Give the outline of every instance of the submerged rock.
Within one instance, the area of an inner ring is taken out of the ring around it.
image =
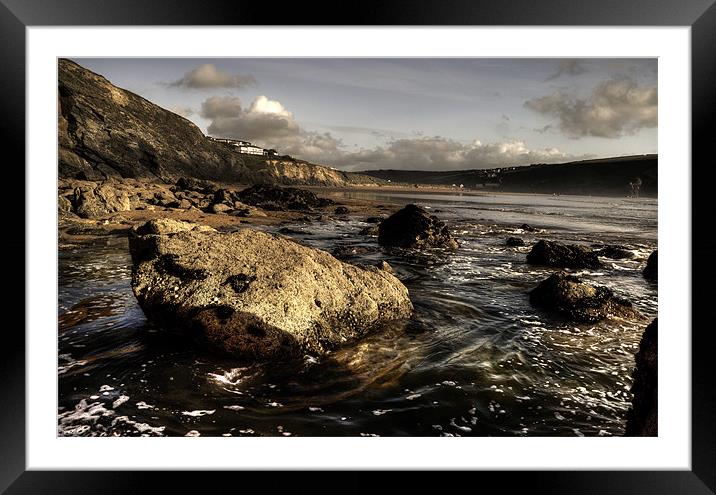
[[[658,280],[658,260],[657,249],[650,254],[646,266],[643,271],[643,276],[650,280]]]
[[[567,268],[598,268],[602,266],[596,254],[589,248],[579,245],[571,244],[569,245],[551,241],[541,240],[535,244],[530,252],[527,256],[527,263]]]
[[[579,322],[594,322],[605,318],[610,315],[627,318],[638,316],[637,312],[630,302],[616,296],[609,288],[602,286],[594,286],[583,282],[578,278],[559,271],[546,279],[529,293],[529,299],[533,305],[558,312],[572,320]]]
[[[413,204],[409,204],[380,223],[378,237],[379,244],[386,246],[409,248],[427,248],[432,247],[452,249],[458,249],[458,244],[451,234],[446,224],[433,215],[429,214],[425,209]]]
[[[123,190],[121,191],[112,186],[108,181],[97,186],[90,185],[77,187],[74,191],[74,195],[72,203],[76,214],[83,218],[94,218],[104,216],[115,212],[128,211],[132,208],[127,192]]]
[[[612,259],[629,259],[634,257],[634,253],[631,251],[621,246],[607,245],[595,251],[595,254],[600,257],[604,257]]]
[[[635,356],[636,366],[633,373],[633,384],[631,390],[633,395],[632,406],[628,412],[625,436],[658,436],[658,324],[656,318],[646,328],[641,339],[639,349]]]
[[[337,247],[332,251],[332,255],[339,259],[343,259],[352,257],[360,255],[369,254],[377,251],[378,247],[369,246],[365,246],[356,245],[352,246],[341,246]]]
[[[239,192],[236,199],[250,205],[259,207],[266,210],[279,211],[293,210],[308,211],[314,208],[329,206],[335,204],[332,200],[324,198],[319,198],[317,195],[310,191],[294,188],[269,185],[256,185]]]
[[[508,237],[506,241],[506,245],[512,247],[516,247],[525,246],[525,243],[523,239],[516,237]]]
[[[326,252],[303,246],[286,238],[248,229],[222,234],[208,227],[164,219],[151,221],[132,230],[129,240],[133,263],[132,287],[140,305],[149,318],[170,328],[182,328],[195,333],[212,349],[229,354],[258,359],[299,357],[307,352],[319,354],[360,337],[384,322],[410,317],[412,306],[406,287],[387,271],[372,267],[360,267],[341,262]]]

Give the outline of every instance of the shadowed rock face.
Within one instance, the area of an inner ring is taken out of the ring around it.
[[[134,229],[130,234],[130,249],[133,261],[132,287],[139,303],[149,318],[169,328],[176,327],[194,332],[213,349],[223,353],[258,359],[284,359],[310,353],[320,354],[358,338],[385,322],[409,317],[413,311],[406,287],[387,270],[371,267],[360,267],[341,262],[326,252],[302,246],[286,238],[247,229],[225,234],[194,224],[164,219],[154,220]]]
[[[206,138],[199,128],[188,120],[158,106],[133,93],[114,86],[104,78],[66,59],[59,59],[58,64],[59,110],[59,172],[61,177],[75,177],[93,179],[108,177],[142,178],[172,180],[184,175],[208,179],[238,180],[245,176],[246,170],[242,156],[222,145]]]
[[[378,243],[384,246],[407,248],[437,248],[458,249],[458,243],[452,236],[447,226],[435,216],[430,214],[423,208],[413,204],[410,204],[381,222],[378,231]]]
[[[533,305],[558,312],[574,321],[581,322],[593,322],[598,321],[610,315],[627,318],[636,317],[638,313],[632,306],[630,302],[615,296],[609,288],[601,286],[593,286],[583,282],[578,278],[559,271],[543,281],[529,293],[530,301]]]
[[[643,271],[643,276],[650,280],[658,280],[658,251],[654,250],[650,255],[647,261],[646,266]]]
[[[658,324],[656,318],[646,328],[641,340],[639,349],[635,357],[636,365],[633,375],[633,383],[631,391],[633,395],[632,406],[627,415],[626,436],[658,436]]]
[[[568,245],[551,241],[541,240],[535,244],[530,252],[527,256],[527,262],[533,264],[544,265],[565,268],[598,268],[602,266],[596,254],[590,249],[586,247],[578,245]]]

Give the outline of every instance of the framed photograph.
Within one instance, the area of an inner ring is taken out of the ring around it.
[[[513,1],[499,9],[489,2],[368,2],[337,16],[327,2],[283,7],[219,1],[154,4],[2,0],[4,147],[15,152],[17,181],[24,183],[24,241],[9,241],[25,252],[24,335],[12,330],[3,361],[3,442],[5,454],[0,486],[9,493],[66,493],[143,491],[142,471],[351,471],[351,485],[368,489],[367,471],[470,471],[499,482],[510,470],[510,487],[548,493],[714,493],[713,373],[706,366],[713,338],[696,316],[712,291],[691,284],[712,276],[714,242],[696,237],[710,222],[704,169],[708,122],[712,118],[716,11],[711,1],[599,3]],[[173,479],[182,489],[203,486],[182,476]]]

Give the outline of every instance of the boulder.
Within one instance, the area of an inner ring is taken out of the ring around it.
[[[326,252],[301,245],[286,238],[248,229],[227,233],[220,233],[209,227],[161,218],[136,227],[130,232],[129,243],[133,263],[132,286],[135,296],[148,318],[167,328],[185,329],[195,334],[212,349],[237,356],[256,359],[276,359],[300,357],[307,353],[320,354],[359,338],[387,321],[408,318],[413,311],[407,288],[388,271],[372,267],[360,267],[341,262]]]
[[[350,213],[349,209],[347,207],[343,206],[338,206],[335,210],[335,214],[341,214],[341,215]]]
[[[635,356],[636,366],[633,373],[633,383],[631,389],[633,395],[632,406],[627,414],[627,418],[625,436],[658,436],[658,430],[658,335],[658,324],[656,318],[646,328],[641,339],[639,349]]]
[[[540,240],[535,244],[530,252],[527,256],[527,262],[531,264],[543,265],[566,268],[598,268],[602,266],[596,254],[588,247],[573,244],[569,245],[551,241]]]
[[[595,254],[600,257],[603,257],[613,259],[630,259],[634,257],[634,253],[631,251],[621,246],[607,245],[602,248],[595,251]]]
[[[650,280],[658,280],[658,260],[657,249],[650,254],[646,266],[643,271],[643,276]]]
[[[519,228],[524,231],[529,232],[536,232],[539,230],[535,228],[525,223],[526,224],[522,224]]]
[[[216,185],[209,181],[188,177],[180,177],[176,183],[176,188],[180,190],[197,192],[204,194],[213,194],[217,189]]]
[[[250,205],[259,207],[265,210],[280,211],[292,210],[309,211],[314,208],[329,206],[335,204],[332,200],[324,198],[320,198],[310,191],[294,188],[269,185],[256,185],[238,192],[236,199]]]
[[[571,320],[579,322],[596,322],[611,315],[630,319],[639,315],[629,302],[616,296],[609,288],[602,286],[594,286],[583,282],[578,278],[559,271],[546,279],[529,293],[530,302],[535,306],[558,312]]]
[[[508,237],[506,241],[506,245],[512,247],[516,247],[525,246],[525,243],[523,239],[516,237]]]
[[[106,182],[96,186],[97,185],[79,186],[74,190],[73,205],[75,213],[83,218],[95,218],[122,211],[128,211],[132,208],[127,192],[118,190],[111,184]]]
[[[458,249],[458,244],[451,234],[447,226],[435,216],[430,214],[423,208],[413,204],[409,204],[383,221],[379,224],[378,239],[379,245],[406,248],[437,248]]]
[[[225,204],[221,203],[215,203],[210,206],[207,211],[208,213],[221,214],[227,214],[231,209],[231,207]]]
[[[385,218],[386,217],[376,216],[372,216],[365,219],[364,222],[372,224],[378,224],[382,222]]]

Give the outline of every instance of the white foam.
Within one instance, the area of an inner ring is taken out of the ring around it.
[[[182,411],[182,415],[194,417],[200,417],[206,415],[211,415],[215,413],[215,410],[194,410],[192,411]]]

